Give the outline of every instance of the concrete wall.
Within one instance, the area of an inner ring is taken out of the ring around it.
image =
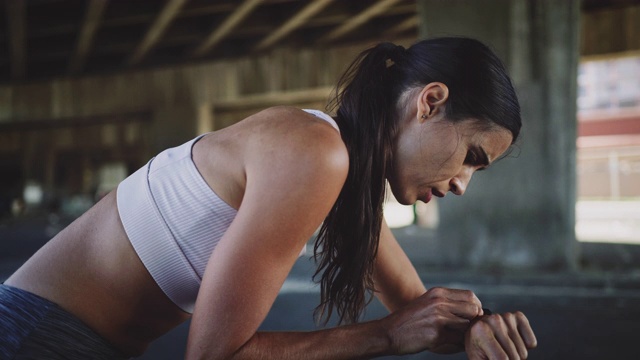
[[[476,174],[464,198],[448,198],[439,203],[440,217],[438,256],[433,258],[434,265],[497,269],[571,269],[577,266],[577,243],[575,239],[575,192],[576,82],[578,55],[579,1],[529,0],[497,0],[493,1],[457,0],[418,0],[421,21],[421,37],[448,35],[462,35],[476,38],[490,45],[506,63],[513,79],[521,102],[523,121],[522,135],[511,156],[495,164],[489,172]]]

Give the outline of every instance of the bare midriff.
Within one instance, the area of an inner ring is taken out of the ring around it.
[[[116,202],[116,192],[113,191],[44,246],[4,283],[25,290],[54,302],[80,319],[114,346],[128,356],[140,355],[151,342],[190,317],[170,300],[157,285],[140,260],[127,237],[119,217]]]

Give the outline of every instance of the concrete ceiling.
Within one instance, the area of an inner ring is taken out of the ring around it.
[[[367,42],[385,39],[418,37],[417,0],[0,0],[0,54],[0,84],[29,82],[59,77],[116,72],[148,67],[172,65],[257,54],[279,46],[323,47],[348,42]],[[588,13],[640,4],[640,0],[582,0],[582,11]]]
[[[328,46],[338,43],[403,36],[417,36],[418,22],[415,0],[144,0],[5,0],[0,9],[0,83],[25,82],[59,77],[112,72],[152,66],[179,64],[261,53],[277,46]]]

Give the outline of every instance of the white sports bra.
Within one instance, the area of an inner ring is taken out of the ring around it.
[[[117,204],[120,217],[127,235],[139,257],[156,282],[167,296],[184,311],[192,314],[205,268],[213,250],[234,219],[237,211],[217,196],[203,179],[192,160],[191,153],[193,144],[205,135],[203,134],[182,145],[165,150],[152,159],[145,165],[120,183],[117,190]],[[328,122],[339,131],[337,124],[331,117],[321,111],[304,109],[305,111]],[[306,251],[303,247],[301,255]]]

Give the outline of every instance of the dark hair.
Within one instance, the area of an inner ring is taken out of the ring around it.
[[[445,107],[447,119],[454,121],[472,118],[488,126],[498,125],[510,130],[514,143],[521,128],[520,109],[516,94],[502,62],[487,46],[476,40],[456,37],[423,40],[406,49],[391,43],[382,43],[361,53],[349,67],[337,84],[336,95],[329,108],[336,111],[336,119],[350,158],[349,172],[342,191],[320,229],[314,249],[318,266],[314,279],[321,273],[321,303],[316,309],[316,315],[328,322],[335,307],[340,322],[357,322],[363,308],[371,301],[374,288],[372,275],[383,217],[382,207],[385,196],[386,176],[391,165],[392,147],[397,130],[398,103],[402,94],[409,90],[420,88],[432,82],[442,82],[449,87],[449,97]]]

